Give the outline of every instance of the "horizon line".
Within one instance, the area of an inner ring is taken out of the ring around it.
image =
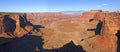
[[[37,13],[41,12],[39,13],[46,12],[46,13],[49,12],[47,13],[52,12],[70,12],[68,11],[73,12],[80,12],[91,11],[89,10],[76,10],[78,11],[70,10],[67,10],[63,11],[0,11],[0,12],[4,12],[15,13]],[[118,10],[111,11],[107,10],[102,10],[103,11],[107,11],[111,12],[120,11]],[[93,10],[100,10],[102,9],[90,9]]]

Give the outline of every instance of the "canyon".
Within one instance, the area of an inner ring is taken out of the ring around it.
[[[0,52],[10,52],[8,51],[17,52],[38,52],[36,51],[45,52],[119,52],[120,50],[120,22],[119,24],[120,18],[120,12],[113,12],[98,10],[92,10],[81,13],[73,14],[72,13],[68,14],[67,14],[60,12],[52,12],[34,13],[7,13],[1,12],[0,15]]]

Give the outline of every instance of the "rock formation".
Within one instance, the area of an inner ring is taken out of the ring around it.
[[[0,34],[5,32],[3,20],[3,18],[4,17],[0,16]]]
[[[117,50],[116,51],[117,47],[117,42],[118,40],[116,35],[115,35],[119,29],[119,23],[120,17],[119,13],[115,13],[111,12],[112,13],[108,12],[110,13],[100,12],[102,13],[98,13],[97,15],[98,16],[94,18],[98,18],[99,21],[100,19],[103,23],[100,35],[96,37],[94,41],[93,41],[95,45],[98,45],[94,47],[99,47],[99,50],[98,48],[97,52],[101,51],[102,52],[116,52]],[[101,44],[101,42],[102,42],[102,43]],[[104,48],[103,49],[103,47],[104,47]]]
[[[4,17],[0,17],[0,24],[1,22],[0,27],[0,33],[8,33],[6,35],[8,34],[13,37],[21,37],[30,32],[33,28],[32,26],[26,24],[24,28],[20,26],[22,25],[20,24],[24,25],[22,24],[24,23],[20,23],[20,18],[26,18],[24,17],[20,17],[20,15],[18,14],[11,14],[7,15],[4,15]],[[6,36],[8,39],[9,37],[8,35],[8,37]],[[23,21],[25,21],[24,19]],[[2,35],[3,34],[1,34],[1,35]]]

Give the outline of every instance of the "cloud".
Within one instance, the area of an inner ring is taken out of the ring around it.
[[[110,4],[105,3],[103,4],[96,6],[99,7],[110,6]]]
[[[108,6],[110,4],[101,4],[104,6]]]

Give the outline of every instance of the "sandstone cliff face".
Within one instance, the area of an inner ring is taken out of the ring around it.
[[[110,12],[112,13],[108,12],[110,13],[106,12],[108,13],[104,12],[99,12],[101,13],[97,13],[97,16],[93,18],[96,19],[97,17],[97,20],[101,20],[103,23],[101,31],[99,36],[96,36],[95,39],[94,38],[92,45],[93,43],[93,46],[97,48],[95,52],[114,52],[118,51],[116,50],[118,45],[117,44],[118,39],[117,38],[116,34],[119,29],[119,23],[120,17],[119,13],[114,13]]]
[[[5,30],[4,27],[3,18],[4,17],[0,16],[0,35],[2,32],[3,34]]]
[[[20,26],[22,23],[20,23],[20,18],[25,18],[25,17],[20,17],[20,15],[19,14],[9,14],[9,15],[4,15],[4,16],[0,17],[0,22],[1,24],[0,24],[0,27],[1,28],[0,31],[1,31],[1,37],[4,37],[4,35],[5,35],[6,38],[14,37],[15,38],[15,37],[21,37],[23,36],[32,30],[33,27],[32,26],[31,27],[26,25],[24,28]],[[25,30],[26,29],[26,30]],[[4,35],[3,34],[4,34]],[[6,34],[6,35],[5,34]],[[7,35],[7,36],[6,36]]]
[[[91,11],[84,12],[81,17],[82,17],[81,20],[83,20],[87,22],[91,19],[95,17],[97,14],[98,13],[102,12],[102,10],[89,10]]]

